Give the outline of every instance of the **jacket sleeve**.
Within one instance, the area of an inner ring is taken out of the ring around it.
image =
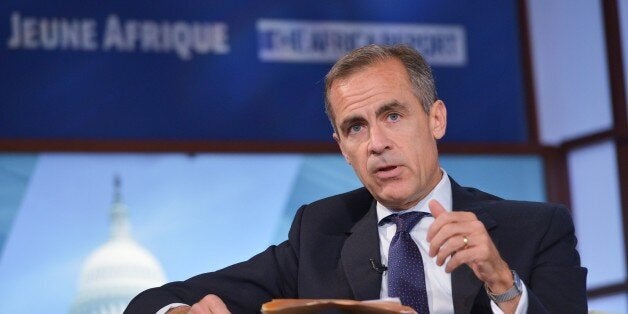
[[[528,313],[587,313],[586,284],[587,269],[580,266],[580,258],[576,248],[577,241],[575,236],[573,223],[570,215],[564,207],[558,207],[554,212],[536,253],[535,262],[530,273],[528,289],[529,302]]]
[[[124,313],[155,313],[166,305],[174,303],[194,304],[208,294],[215,294],[223,300],[231,312],[238,313],[259,313],[262,304],[274,298],[297,298],[297,277],[299,238],[301,218],[305,206],[302,206],[297,212],[289,233],[289,239],[276,246],[272,246],[248,260],[214,272],[204,273],[180,282],[172,282],[156,288],[149,289],[141,293],[130,302]]]

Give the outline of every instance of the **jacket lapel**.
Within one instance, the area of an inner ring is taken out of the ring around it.
[[[352,227],[341,251],[341,262],[348,280],[350,286],[357,300],[370,300],[379,298],[380,294],[382,275],[375,270],[371,264],[370,258],[377,262],[381,261],[379,245],[379,238],[377,226],[377,218],[375,206],[376,202],[373,200],[370,210]]]
[[[462,265],[452,272],[452,295],[455,313],[470,313],[477,295],[482,288],[482,282],[476,277],[471,268],[466,265]],[[496,246],[497,246],[497,239],[491,234],[491,230],[497,226],[496,222],[487,211],[478,205],[478,198],[463,188],[450,177],[452,188],[452,196],[453,202],[452,206],[454,211],[466,211],[473,212],[484,225]]]

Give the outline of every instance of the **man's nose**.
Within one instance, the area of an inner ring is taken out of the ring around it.
[[[375,124],[371,126],[369,132],[370,132],[369,145],[369,153],[378,155],[391,148],[391,143],[386,131],[379,126]]]

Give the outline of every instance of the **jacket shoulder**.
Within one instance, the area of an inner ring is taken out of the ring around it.
[[[320,226],[324,229],[328,229],[333,226],[342,229],[350,229],[351,226],[365,216],[372,206],[374,201],[373,196],[363,187],[358,189],[344,193],[324,198],[303,206],[301,209],[302,213],[302,222],[312,226]]]
[[[363,187],[347,192],[327,197],[313,202],[307,205],[309,207],[316,207],[327,208],[330,206],[335,206],[354,207],[362,205],[366,205],[370,206],[371,202],[373,201],[373,197],[367,189]]]

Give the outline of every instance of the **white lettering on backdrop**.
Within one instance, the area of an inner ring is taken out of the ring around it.
[[[224,23],[218,22],[163,21],[122,19],[114,14],[108,15],[101,33],[97,19],[86,18],[44,17],[23,16],[18,12],[12,12],[10,19],[10,34],[6,43],[8,49],[45,50],[104,51],[158,53],[173,53],[182,60],[191,60],[194,55],[217,54],[227,54],[230,50],[228,39],[228,26]]]
[[[441,66],[465,66],[467,62],[466,36],[464,27],[457,25],[431,24],[368,23],[349,22],[282,20],[259,19],[257,23],[258,41],[258,56],[260,60],[268,62],[333,62],[344,54],[354,49],[371,43],[391,45],[396,44],[408,44],[422,53],[430,64]]]

